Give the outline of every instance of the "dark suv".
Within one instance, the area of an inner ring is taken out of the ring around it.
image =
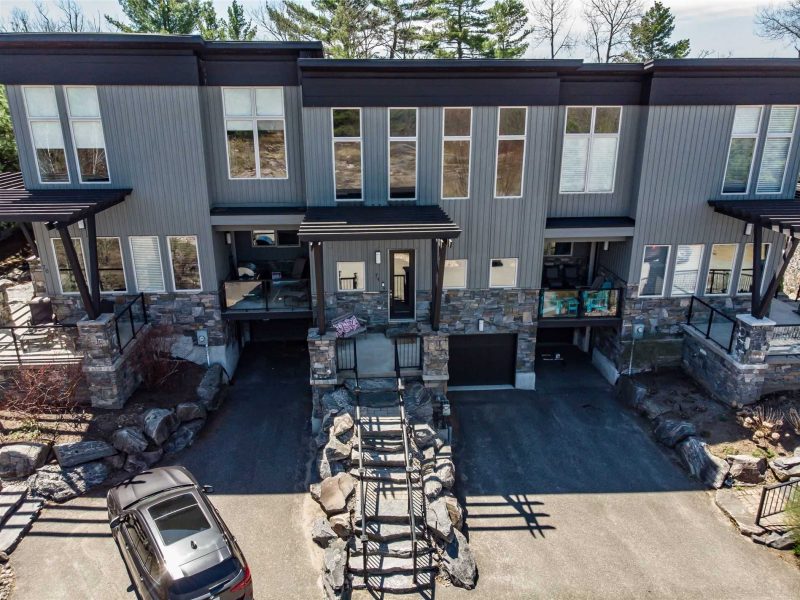
[[[107,500],[111,530],[138,595],[144,600],[254,600],[250,570],[235,540],[205,495],[212,490],[206,486],[201,487],[184,467],[164,467],[142,472],[108,491]]]

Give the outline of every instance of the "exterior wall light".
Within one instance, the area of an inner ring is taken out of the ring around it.
[[[380,265],[381,263],[381,252],[382,251],[379,250],[375,251],[375,263],[376,265]]]

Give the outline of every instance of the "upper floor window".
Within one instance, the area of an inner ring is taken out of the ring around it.
[[[608,193],[613,192],[614,187],[622,108],[621,106],[579,107],[572,106],[566,108],[565,130],[562,154],[560,186],[560,193]]]
[[[723,194],[744,193],[748,190],[753,161],[757,144],[763,106],[736,106],[722,192]]]
[[[472,118],[472,108],[445,108],[443,112],[444,123],[443,128],[442,173],[442,198],[449,199],[463,199],[469,197],[470,187],[471,122]]]
[[[513,108],[500,107],[498,117],[497,156],[495,178],[495,197],[522,197],[523,177],[527,123],[527,107]]]
[[[288,175],[286,152],[283,89],[279,88],[223,88],[223,98],[226,130],[229,176],[233,179],[286,179]]]
[[[33,145],[40,183],[68,183],[70,179],[68,170],[64,140],[59,117],[59,113],[54,86],[24,86],[23,92],[28,121]]]
[[[779,193],[782,191],[785,172],[794,132],[798,106],[772,106],[770,114],[756,189],[757,194]]]
[[[104,136],[99,104],[96,87],[91,86],[66,86],[65,90],[67,109],[80,181],[84,183],[106,183],[110,181]]]
[[[416,198],[417,173],[417,108],[389,108],[389,200],[410,200]]]
[[[357,108],[333,108],[332,113],[335,200],[352,200],[359,201],[363,199],[362,154],[361,110]]]

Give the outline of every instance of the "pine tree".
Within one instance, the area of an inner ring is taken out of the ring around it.
[[[625,59],[634,62],[644,62],[655,59],[674,58],[685,58],[690,53],[690,40],[682,39],[671,44],[670,39],[675,28],[674,22],[675,18],[670,9],[657,0],[654,5],[643,15],[640,21],[632,25],[630,31],[630,50],[625,53]]]
[[[201,35],[206,39],[241,41],[249,41],[254,39],[258,29],[252,25],[252,21],[246,18],[244,8],[237,0],[233,0],[231,4],[226,11],[228,19],[218,19],[212,4],[208,3],[201,22]]]
[[[0,172],[11,172],[19,170],[18,158],[14,135],[5,88],[6,87],[0,84]]]
[[[529,22],[528,12],[521,0],[499,0],[487,10],[489,40],[485,49],[485,56],[495,58],[519,58],[525,53],[529,45],[528,39],[532,32]]]
[[[423,49],[437,58],[455,58],[459,59],[482,56],[488,39],[487,34],[488,21],[486,11],[482,8],[483,0],[433,0],[425,17],[429,21]]]
[[[109,24],[126,33],[156,33],[191,34],[199,30],[201,22],[207,8],[200,0],[117,0],[130,23],[124,23],[105,14],[105,19]]]
[[[421,25],[430,3],[430,0],[374,0],[374,4],[379,13],[384,26],[384,50],[386,57],[391,59],[396,58],[404,59],[416,57],[420,52],[421,38]]]

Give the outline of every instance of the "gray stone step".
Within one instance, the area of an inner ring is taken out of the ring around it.
[[[402,447],[400,452],[384,452],[368,449],[363,450],[362,458],[364,466],[393,467],[402,467],[406,464]],[[357,448],[352,448],[351,457],[352,464],[359,465],[359,453]]]
[[[407,481],[405,469],[400,467],[365,467],[363,477],[365,481],[383,481],[398,484],[405,484]],[[410,479],[413,484],[420,481],[419,474],[417,471],[411,473]],[[350,474],[357,478],[361,478],[361,474],[359,473],[359,469],[354,467],[350,469]]]
[[[367,554],[366,559],[366,570],[369,576],[379,575],[400,574],[412,574],[414,569],[414,562],[412,557],[394,557],[388,556]],[[348,568],[356,577],[364,575],[364,557],[351,555],[348,560]],[[436,570],[430,553],[417,555],[417,572]]]
[[[27,494],[27,486],[23,485],[12,485],[8,484],[3,486],[0,492],[0,526],[8,520],[25,498]]]
[[[423,571],[418,574],[418,581],[415,582],[412,575],[401,574],[383,575],[371,576],[367,578],[368,586],[363,577],[353,577],[352,584],[353,589],[360,590],[367,589],[384,592],[400,594],[407,593],[412,593],[431,588],[434,575],[431,571]]]
[[[0,529],[0,552],[9,553],[14,549],[21,538],[28,531],[40,512],[43,504],[41,500],[34,500],[28,499],[21,503]]]
[[[377,438],[402,439],[404,431],[398,417],[368,417],[361,419],[361,432],[362,438]]]
[[[363,449],[383,453],[396,453],[405,451],[402,439],[385,439],[362,437],[361,444]],[[358,444],[357,438],[354,438],[354,446]]]
[[[368,539],[380,542],[390,542],[400,540],[410,540],[411,536],[410,528],[407,524],[385,523],[380,523],[372,521],[368,521],[366,525],[366,531]],[[355,535],[361,536],[361,519],[355,520]]]
[[[409,519],[407,498],[399,497],[389,497],[377,495],[372,495],[366,494],[365,512],[367,519],[371,521],[390,523],[408,523]],[[356,508],[356,519],[360,519],[361,515],[360,510],[361,506],[359,497],[357,497]],[[414,514],[421,519],[421,510],[417,509]]]
[[[365,393],[389,391],[395,391],[397,387],[397,381],[392,372],[387,372],[385,377],[359,377],[358,384],[362,394]],[[344,381],[344,385],[351,391],[354,391],[356,387],[355,379],[348,378]]]
[[[366,545],[366,551],[367,555],[374,555],[407,558],[412,555],[412,542],[409,538],[387,542],[368,541]],[[350,548],[350,557],[358,557],[362,555],[365,549],[359,538],[352,538],[353,542]],[[423,540],[418,540],[417,554],[431,554],[434,549]]]

